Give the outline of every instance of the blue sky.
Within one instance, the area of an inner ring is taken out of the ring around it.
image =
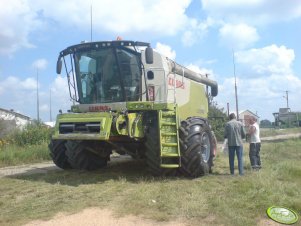
[[[301,19],[301,0],[244,0],[140,0],[123,1],[95,0],[89,1],[73,0],[0,0],[0,107],[17,111],[33,118],[37,118],[36,98],[37,70],[39,77],[40,116],[43,121],[50,121],[50,89],[52,100],[52,121],[60,108],[65,112],[72,103],[69,98],[66,77],[56,75],[55,70],[58,53],[68,46],[79,43],[84,40],[90,40],[90,6],[93,5],[93,41],[113,40],[120,36],[127,40],[150,42],[156,50],[173,59],[177,62],[201,73],[206,73],[219,84],[219,94],[215,99],[219,106],[226,108],[228,102],[230,106],[230,111],[235,111],[233,60],[232,56],[234,51],[239,102],[239,110],[247,109],[259,115],[261,119],[274,120],[272,112],[277,112],[280,107],[286,107],[285,91],[288,91],[289,107],[294,111],[301,111],[301,46],[300,41]]]

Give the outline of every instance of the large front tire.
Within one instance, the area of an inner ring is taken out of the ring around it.
[[[186,176],[193,177],[197,177],[202,176],[207,174],[211,171],[212,163],[212,159],[214,156],[214,147],[212,134],[209,125],[206,120],[198,117],[191,117],[181,122],[181,124],[179,132],[181,153],[181,172]]]
[[[68,161],[68,159],[66,155],[66,149],[65,145],[66,141],[64,140],[51,140],[50,144],[49,145],[50,155],[52,158],[52,159],[56,166],[57,166],[62,169],[70,169],[71,167]]]
[[[66,154],[68,158],[68,160],[72,168],[83,170],[96,170],[104,167],[107,166],[107,161],[109,160],[110,152],[111,151],[105,151],[101,148],[99,143],[92,141],[84,141],[78,140],[80,141],[67,141],[66,144],[67,149]]]

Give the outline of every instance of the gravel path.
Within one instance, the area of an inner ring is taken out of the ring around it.
[[[36,164],[24,165],[15,166],[0,168],[0,178],[7,176],[16,175],[27,175],[43,173],[47,173],[51,171],[57,171],[62,170],[54,165],[52,161],[51,162],[35,163]]]

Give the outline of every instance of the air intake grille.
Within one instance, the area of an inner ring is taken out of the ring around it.
[[[60,134],[79,133],[94,133],[92,134],[99,133],[100,131],[100,122],[79,122],[77,123],[60,123],[59,128],[59,132]]]

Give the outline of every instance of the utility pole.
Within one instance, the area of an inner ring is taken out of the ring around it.
[[[38,68],[37,69],[37,75],[36,73],[37,81],[37,118],[38,122],[40,122],[39,111],[39,84],[38,86],[39,81],[39,77]]]
[[[227,103],[227,115],[229,118],[229,103]]]
[[[236,112],[237,120],[239,120],[238,106],[238,102],[237,89],[237,83],[236,78],[235,67],[234,52],[232,48],[233,56],[233,63],[234,71],[235,85],[235,93],[236,107]]]
[[[93,20],[92,9],[92,5],[91,3],[90,10],[90,17],[91,15],[90,22],[90,33],[91,43],[93,39],[92,38],[92,32],[93,28],[92,30],[93,22],[92,24]]]
[[[51,96],[51,87],[50,89],[50,122],[52,122],[52,104],[51,101],[52,103]]]
[[[290,91],[286,90],[286,92],[285,90],[286,96],[282,96],[286,99],[287,107],[288,108],[289,108],[288,97],[288,92]]]

